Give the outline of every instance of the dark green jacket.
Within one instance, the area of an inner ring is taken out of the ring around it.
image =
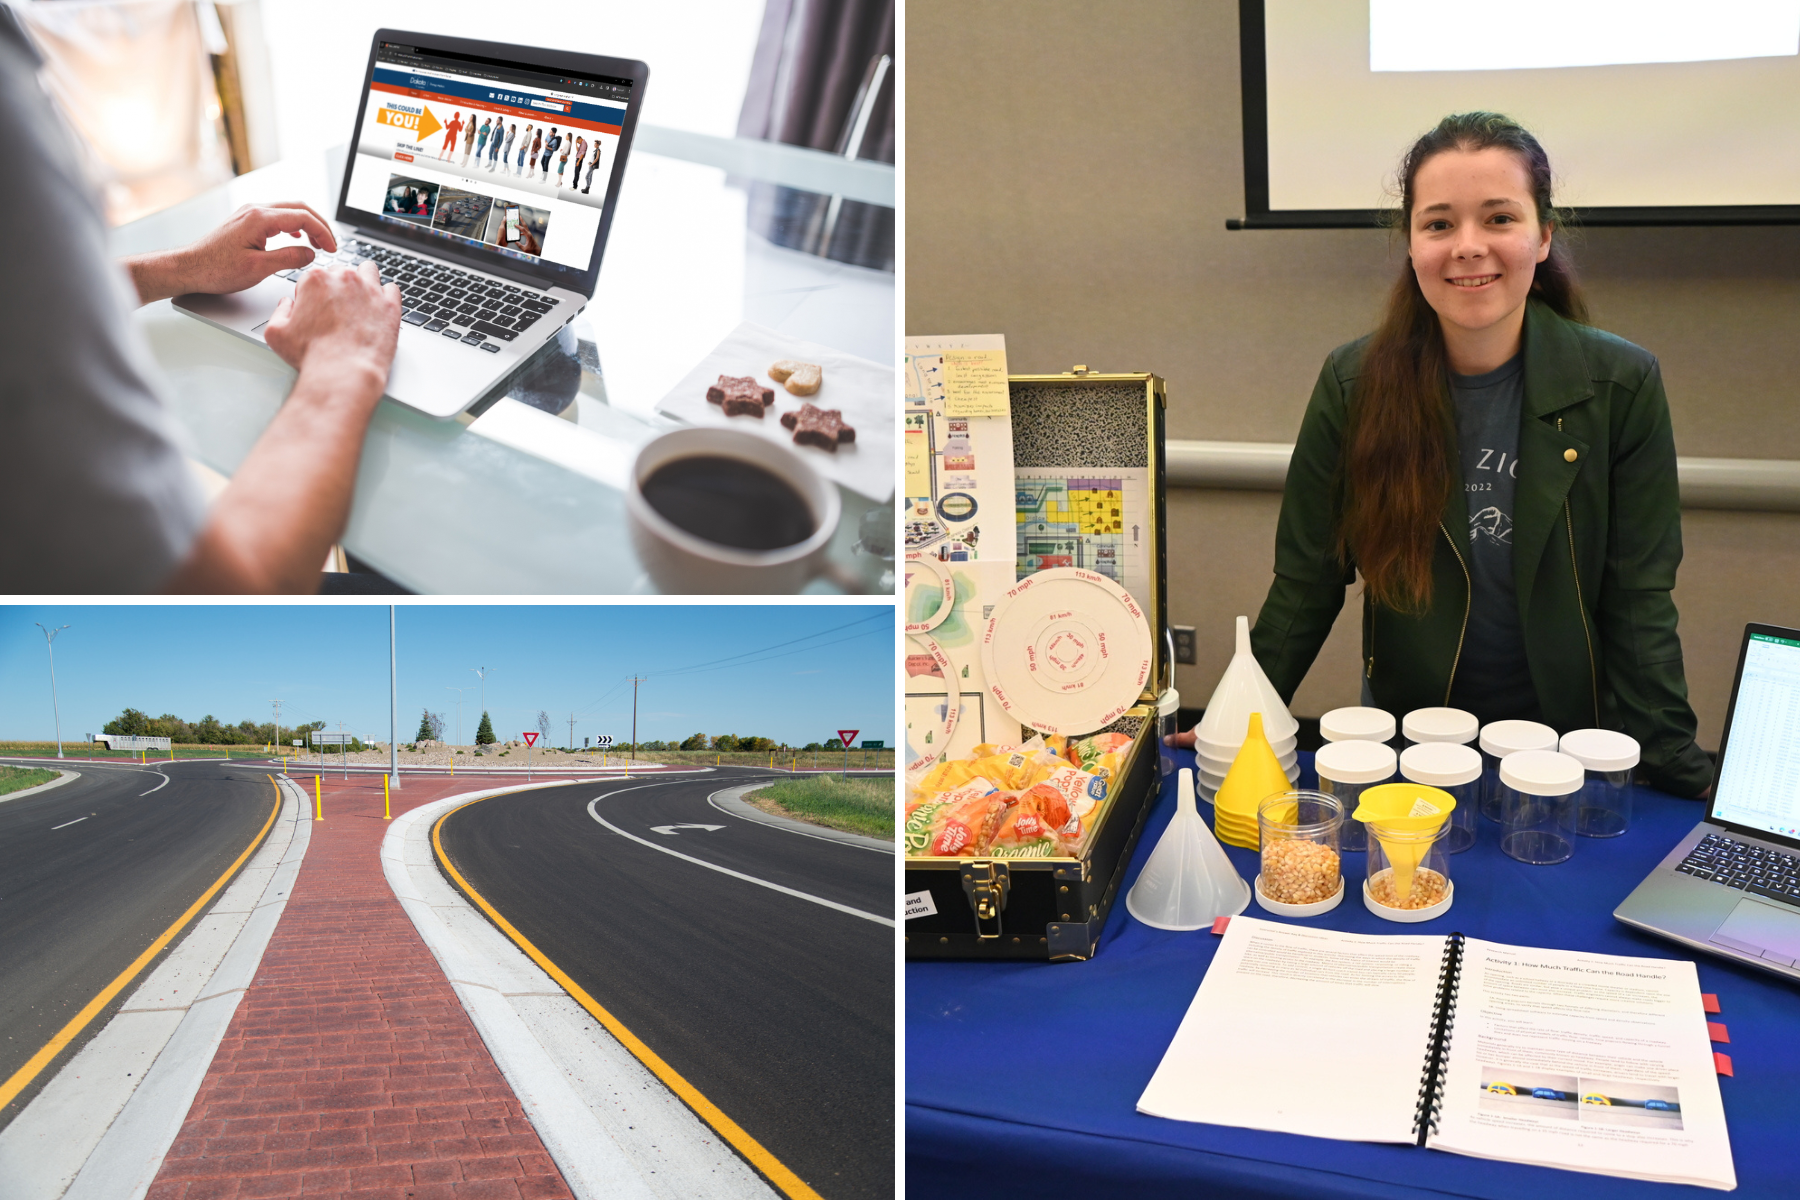
[[[1589,726],[1623,730],[1642,745],[1642,771],[1654,786],[1680,796],[1695,797],[1712,782],[1711,763],[1695,743],[1696,720],[1689,706],[1672,592],[1682,554],[1676,456],[1665,394],[1655,357],[1620,338],[1561,318],[1535,299],[1528,304],[1524,333],[1525,379],[1514,512],[1513,563],[1526,656],[1544,719],[1560,732]],[[1356,573],[1334,550],[1341,496],[1340,449],[1366,337],[1329,355],[1308,406],[1289,469],[1277,532],[1275,578],[1252,633],[1253,652],[1284,699],[1291,699],[1333,625]],[[1447,703],[1462,647],[1469,605],[1466,498],[1452,441],[1451,480],[1437,538],[1431,609],[1416,617],[1364,601],[1363,656],[1368,688],[1379,706],[1397,714]]]

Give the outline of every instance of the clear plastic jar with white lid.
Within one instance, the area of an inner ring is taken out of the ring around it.
[[[1516,751],[1502,759],[1499,772],[1501,811],[1501,850],[1519,862],[1549,866],[1569,859],[1576,843],[1576,804],[1585,782],[1585,770],[1578,760],[1552,750]]]
[[[1505,720],[1490,723],[1480,729],[1479,744],[1483,758],[1484,774],[1482,793],[1482,815],[1492,820],[1500,821],[1500,786],[1498,771],[1500,761],[1510,754],[1522,751],[1556,751],[1559,737],[1553,728],[1537,722],[1518,720]]]
[[[1320,734],[1325,742],[1352,741],[1390,742],[1395,736],[1396,724],[1393,715],[1378,708],[1362,706],[1350,706],[1331,710],[1320,717]]]
[[[1319,781],[1319,790],[1338,798],[1347,817],[1355,812],[1360,795],[1365,788],[1393,780],[1398,758],[1393,748],[1379,742],[1360,740],[1326,742],[1315,754],[1314,765]],[[1346,818],[1341,833],[1341,849],[1348,851],[1365,851],[1367,844],[1363,823]]]
[[[1601,729],[1584,729],[1567,732],[1560,740],[1559,751],[1579,761],[1585,769],[1585,780],[1578,806],[1576,828],[1581,836],[1602,838],[1618,836],[1628,831],[1631,822],[1634,796],[1633,776],[1640,759],[1640,746],[1636,740],[1621,732]]]
[[[1301,790],[1275,794],[1258,803],[1258,817],[1261,869],[1255,883],[1255,898],[1264,909],[1282,916],[1301,917],[1317,915],[1336,907],[1344,893],[1340,854],[1340,835],[1347,822],[1338,798],[1321,792]]]
[[[1402,737],[1407,744],[1439,743],[1467,744],[1477,742],[1481,726],[1475,715],[1463,710],[1446,707],[1430,707],[1411,711],[1404,716],[1401,726]]]
[[[1460,853],[1473,845],[1476,839],[1477,812],[1483,771],[1481,755],[1473,746],[1451,742],[1423,742],[1406,747],[1399,756],[1399,769],[1402,779],[1438,788],[1452,795],[1457,800],[1442,842],[1447,853]]]

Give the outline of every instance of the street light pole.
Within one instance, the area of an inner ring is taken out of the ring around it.
[[[280,721],[280,710],[283,700],[276,699],[271,701],[274,713],[274,724],[273,747],[278,756],[282,756],[280,734],[281,730]]]
[[[49,629],[40,623],[35,623],[45,633],[50,659],[50,672],[53,694],[53,718],[55,725],[58,760],[64,757],[60,734],[60,720],[54,673],[53,642],[55,635],[71,626],[65,625],[54,630]]]
[[[393,789],[402,787],[397,764],[397,658],[395,638],[395,606],[390,604],[390,782]]]
[[[458,692],[457,711],[457,746],[463,744],[461,741],[460,706],[462,704],[460,693],[467,688],[456,687],[445,685],[445,690],[450,690]]]
[[[485,667],[471,669],[472,673],[477,673],[480,683],[479,701],[485,717],[487,713],[485,702],[485,677],[490,669]]]

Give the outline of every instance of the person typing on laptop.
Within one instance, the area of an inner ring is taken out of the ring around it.
[[[185,292],[232,292],[313,259],[305,246],[264,249],[273,234],[303,234],[322,251],[337,248],[330,226],[305,204],[246,206],[192,247],[109,262],[100,203],[81,168],[78,150],[36,80],[37,56],[10,9],[0,6],[0,157],[17,165],[0,197],[8,228],[43,231],[14,241],[0,317],[0,441],[9,451],[9,469],[0,473],[0,503],[9,518],[6,592],[123,593],[154,591],[245,593],[318,591],[325,555],[346,525],[363,434],[386,383],[402,310],[397,288],[382,285],[373,263],[354,271],[310,271],[268,324],[266,340],[299,374],[285,403],[210,510],[205,508],[153,383],[145,347],[129,322],[128,307]]]

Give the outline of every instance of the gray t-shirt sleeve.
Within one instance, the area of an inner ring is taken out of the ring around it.
[[[0,591],[11,593],[133,593],[156,590],[191,547],[205,515],[199,491],[177,446],[175,429],[152,385],[153,369],[147,348],[129,316],[136,299],[124,270],[108,256],[106,224],[70,133],[37,80],[37,58],[10,8],[0,3],[0,162],[8,163],[7,184],[0,188],[0,227],[9,230],[7,284],[0,292],[0,442],[9,460],[0,477],[0,510],[5,512],[9,551],[0,567]]]

